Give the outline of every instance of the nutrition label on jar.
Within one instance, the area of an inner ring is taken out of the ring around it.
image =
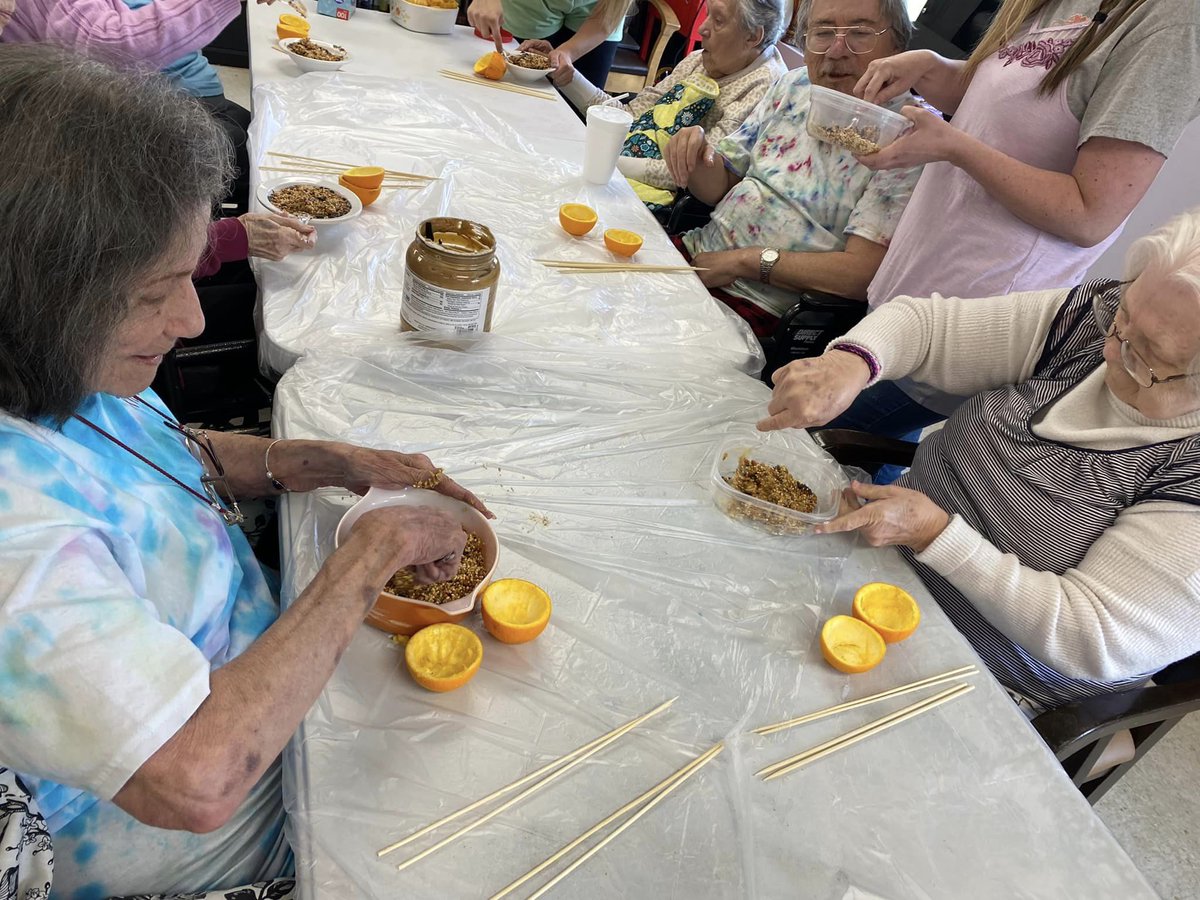
[[[405,272],[401,315],[404,321],[419,331],[433,331],[478,332],[483,330],[486,319],[490,288],[472,291],[458,291],[435,286],[414,275],[410,270]]]

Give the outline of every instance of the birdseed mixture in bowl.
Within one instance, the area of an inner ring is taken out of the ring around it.
[[[739,460],[736,471],[724,480],[734,489],[748,495],[798,512],[811,513],[817,509],[818,499],[810,488],[797,480],[784,465],[771,465],[744,457]]]
[[[530,51],[518,51],[507,54],[508,62],[513,65],[525,68],[541,70],[548,70],[551,68],[549,58],[542,54]]]
[[[349,214],[352,209],[351,203],[343,196],[330,188],[318,185],[304,184],[293,184],[274,190],[268,196],[269,202],[279,209],[296,216],[308,216],[313,219],[329,219],[336,218]]]
[[[329,49],[306,38],[294,42],[288,45],[287,49],[294,54],[319,61],[333,62],[345,59],[346,55],[345,49],[336,45]]]
[[[419,585],[411,568],[402,569],[396,572],[385,586],[384,591],[400,597],[440,605],[448,603],[466,596],[484,579],[488,572],[481,538],[469,532],[457,575],[447,581]]]
[[[878,142],[879,136],[879,129],[873,125],[860,128],[849,126],[826,126],[810,123],[810,132],[816,137],[827,142],[843,147],[860,156],[873,154],[879,152],[882,148]]]

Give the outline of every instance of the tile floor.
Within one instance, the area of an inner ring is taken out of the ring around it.
[[[1200,712],[1185,720],[1170,733],[1096,805],[1098,814],[1164,900],[1200,900],[1200,782],[1200,716]],[[248,108],[252,105],[249,70],[218,67],[228,98]]]

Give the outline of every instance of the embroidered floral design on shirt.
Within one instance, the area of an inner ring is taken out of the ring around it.
[[[1063,57],[1076,40],[1072,37],[1063,39],[1047,38],[1035,41],[1031,40],[1021,44],[1009,45],[1000,49],[997,54],[1006,67],[1014,62],[1018,62],[1025,68],[1043,68],[1048,71]]]

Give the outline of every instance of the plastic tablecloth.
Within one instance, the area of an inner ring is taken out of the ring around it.
[[[428,454],[496,511],[501,550],[497,577],[524,577],[545,587],[554,600],[554,617],[538,641],[516,647],[497,643],[471,618],[486,647],[482,668],[470,685],[450,694],[428,694],[407,677],[400,648],[369,626],[361,629],[285,755],[285,801],[303,897],[486,897],[717,740],[727,740],[725,753],[554,890],[557,897],[758,898],[914,898],[1153,897],[1153,893],[1015,707],[985,672],[967,696],[773,783],[757,782],[752,772],[912,701],[912,695],[768,737],[748,736],[747,729],[978,661],[896,552],[856,545],[850,537],[771,537],[725,517],[710,499],[708,480],[714,447],[729,434],[752,437],[768,391],[752,379],[684,350],[558,347],[495,334],[469,339],[400,338],[399,344],[359,348],[354,358],[321,352],[302,358],[279,383],[275,423],[279,436],[340,439]],[[450,829],[379,860],[376,850],[676,695],[674,706],[535,796],[402,873],[394,865]],[[924,610],[919,630],[866,675],[844,676],[823,663],[816,636],[826,616],[848,611],[854,588],[870,580],[889,580],[913,592]],[[331,550],[333,529],[354,498],[329,490],[288,497],[283,516],[284,601],[294,599]],[[818,457],[806,434],[791,433],[770,438]]]
[[[542,154],[502,116],[508,94],[467,86],[482,97],[464,97],[453,82],[437,78],[389,79],[358,75],[312,73],[299,78],[256,86],[252,141],[259,166],[279,164],[268,150],[332,160],[369,163],[441,178],[420,190],[390,189],[358,218],[320,228],[318,247],[280,262],[253,261],[261,289],[260,354],[263,367],[282,373],[303,353],[335,343],[345,349],[360,342],[385,340],[398,334],[405,252],[419,222],[431,216],[457,216],[486,224],[496,236],[501,269],[492,329],[504,335],[552,337],[566,347],[585,348],[593,344],[677,347],[748,370],[763,363],[757,343],[742,320],[712,299],[694,274],[561,274],[535,261],[543,258],[615,261],[602,242],[604,228],[632,229],[646,238],[637,263],[682,263],[681,256],[623,179],[616,175],[606,187],[584,183],[579,165]],[[587,203],[599,212],[600,223],[584,238],[572,238],[558,226],[558,207],[569,200]]]

